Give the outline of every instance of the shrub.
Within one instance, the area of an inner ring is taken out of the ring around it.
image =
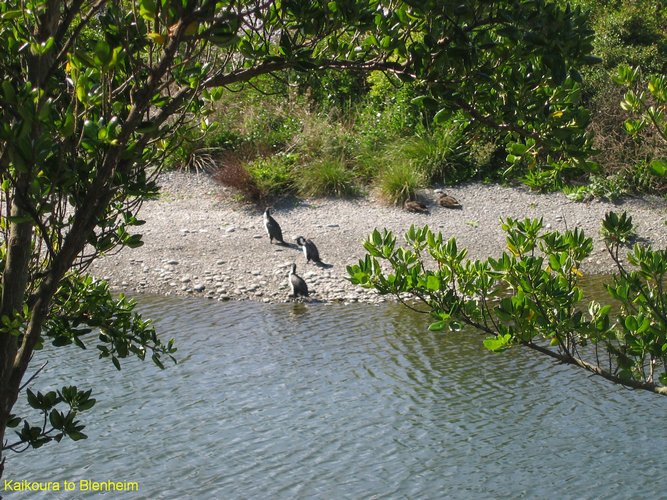
[[[368,147],[375,148],[387,144],[397,137],[407,137],[424,131],[425,118],[420,108],[412,103],[412,99],[419,94],[414,84],[400,82],[397,78],[386,75],[381,72],[372,72],[368,78],[370,89],[366,100],[355,115],[355,132],[359,135],[361,143],[366,143]]]
[[[591,175],[586,185],[575,187],[565,187],[564,190],[568,197],[576,201],[587,201],[594,198],[615,201],[628,194],[627,184],[623,176],[618,174],[613,174],[607,176]]]
[[[226,152],[218,158],[219,168],[214,175],[214,179],[224,185],[237,189],[247,197],[253,200],[258,200],[261,193],[253,178],[246,168],[244,162],[237,153],[231,152]]]
[[[317,72],[294,72],[293,77],[301,94],[305,94],[311,103],[317,103],[318,108],[327,112],[342,110],[349,110],[361,100],[366,93],[367,83],[363,73],[353,73],[334,70],[325,70]]]
[[[328,196],[332,195],[341,197],[354,195],[358,192],[354,180],[354,176],[341,159],[328,158],[324,158],[309,165],[301,167],[298,171],[296,178],[299,193],[306,196]]]
[[[606,69],[612,69],[621,63],[644,67],[649,72],[664,72],[667,68],[667,37],[664,31],[664,19],[655,14],[664,9],[662,0],[624,0],[615,8],[602,4],[597,7],[595,14],[594,28],[596,33],[594,43],[596,54],[603,59]]]
[[[291,150],[299,152],[302,157],[311,158],[351,158],[354,148],[350,130],[342,121],[329,114],[314,112],[304,108],[297,108],[295,111],[302,126],[301,132],[294,138],[290,146]]]
[[[663,195],[667,194],[667,177],[655,175],[650,166],[651,162],[647,160],[637,162],[625,172],[624,177],[632,190],[639,192],[655,193]]]
[[[253,183],[257,188],[260,198],[267,198],[285,195],[294,192],[294,182],[292,172],[293,166],[297,158],[295,154],[277,154],[272,156],[264,158],[259,158],[246,164],[245,168],[250,176]]]

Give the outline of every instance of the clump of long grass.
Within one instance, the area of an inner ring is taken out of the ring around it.
[[[469,165],[465,158],[464,149],[461,136],[455,128],[440,129],[432,133],[428,133],[417,136],[407,137],[396,141],[387,148],[387,154],[397,162],[409,163],[422,173],[428,183],[438,183],[456,180],[461,176],[461,170],[467,170]]]
[[[354,195],[358,192],[353,174],[347,167],[344,161],[338,158],[323,158],[312,163],[301,167],[296,178],[299,193],[306,196],[336,196],[341,197]]]
[[[408,199],[414,198],[416,194],[416,190],[424,186],[424,174],[409,163],[391,163],[383,168],[379,173],[376,182],[380,195],[386,202],[397,205],[401,204]]]

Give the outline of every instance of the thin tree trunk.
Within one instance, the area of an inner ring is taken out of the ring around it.
[[[0,307],[0,315],[11,318],[21,311],[24,303],[28,280],[28,267],[32,255],[31,248],[33,232],[32,222],[21,222],[21,218],[26,216],[27,212],[19,206],[16,196],[13,201],[10,216],[18,218],[18,222],[11,222],[9,226],[5,268],[2,274],[2,295]],[[18,347],[18,338],[6,332],[0,332],[0,443],[4,444],[4,436],[7,420],[17,398],[19,385],[12,382],[16,379],[15,364]],[[27,175],[23,175],[19,180],[18,191],[27,187],[28,182]],[[4,460],[0,446],[0,478],[2,475]],[[19,382],[23,374],[18,378]]]

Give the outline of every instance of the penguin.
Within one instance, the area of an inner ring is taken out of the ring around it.
[[[310,239],[306,239],[302,236],[298,236],[295,240],[298,246],[301,247],[307,260],[307,263],[311,261],[311,260],[316,263],[321,263],[319,252],[317,248],[314,243]]]
[[[437,200],[438,204],[443,207],[453,209],[461,209],[462,207],[458,200],[457,200],[440,189],[436,189],[435,192],[438,195]]]
[[[296,263],[291,264],[291,270],[289,274],[288,282],[292,292],[291,296],[295,298],[300,295],[306,297],[309,295],[308,287],[305,281],[301,277],[296,274]]]
[[[264,223],[267,233],[270,239],[270,243],[272,244],[274,239],[278,241],[279,243],[284,244],[281,228],[275,219],[271,215],[271,208],[267,207],[263,215]]]
[[[429,213],[428,209],[425,204],[422,203],[415,200],[406,200],[404,203],[404,209],[411,212],[420,213]]]

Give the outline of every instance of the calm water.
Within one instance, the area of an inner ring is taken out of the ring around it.
[[[421,498],[666,498],[663,477],[667,459],[666,398],[619,388],[524,350],[501,354],[484,352],[479,336],[427,332],[427,319],[396,306],[271,305],[141,297],[142,307],[166,337],[175,336],[179,347],[179,364],[161,372],[149,362],[127,361],[120,373],[89,350],[70,349],[71,358],[51,362],[32,388],[46,391],[60,383],[94,387],[98,403],[85,421],[90,439],[78,443],[66,442],[8,458],[4,479],[40,481],[137,481],[140,493],[112,495],[117,498]],[[40,497],[13,493],[10,498]],[[59,498],[85,497],[61,494]]]

